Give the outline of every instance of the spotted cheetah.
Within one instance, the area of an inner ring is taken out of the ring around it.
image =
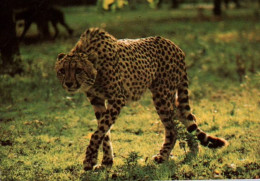
[[[183,51],[171,41],[162,37],[151,37],[139,39],[117,39],[104,30],[96,28],[91,28],[83,33],[73,49],[67,54],[62,53],[58,55],[57,61],[55,67],[57,76],[65,90],[70,93],[81,92],[85,93],[94,109],[95,115],[98,122],[98,127],[91,137],[89,145],[86,151],[86,156],[83,163],[85,170],[92,170],[97,163],[98,149],[102,143],[104,155],[101,166],[106,167],[111,167],[113,163],[113,155],[112,146],[110,140],[110,128],[115,122],[122,108],[130,101],[138,101],[148,88],[151,91],[155,107],[165,129],[165,140],[160,151],[154,158],[156,162],[160,163],[167,160],[175,144],[177,137],[177,133],[174,128],[173,117],[178,119],[186,126],[188,133],[194,133],[202,145],[211,148],[224,147],[228,143],[223,139],[207,135],[207,134],[197,127],[195,116],[191,113],[191,109],[189,105],[188,88],[188,80],[184,61],[185,55]]]

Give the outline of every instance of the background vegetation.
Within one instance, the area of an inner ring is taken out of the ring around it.
[[[230,9],[220,18],[214,18],[208,5],[198,8],[188,5],[183,5],[179,10],[171,10],[166,7],[156,10],[149,9],[144,5],[140,5],[134,10],[125,9],[120,11],[103,13],[97,12],[96,7],[71,7],[63,8],[67,22],[74,30],[74,36],[69,38],[64,29],[60,27],[61,35],[54,41],[34,41],[37,34],[36,25],[32,26],[24,42],[20,44],[20,50],[22,57],[24,70],[23,74],[12,77],[8,75],[0,75],[0,180],[156,180],[179,179],[211,179],[260,178],[259,142],[260,74],[260,38],[259,11],[253,8]],[[175,42],[185,51],[190,83],[191,104],[194,112],[198,118],[198,125],[208,133],[225,138],[231,144],[227,147],[219,150],[211,150],[207,148],[201,147],[198,156],[185,161],[188,149],[183,140],[178,141],[168,162],[157,166],[152,160],[152,156],[158,152],[163,140],[164,130],[156,113],[149,92],[144,96],[142,100],[125,107],[112,130],[112,138],[115,155],[115,163],[111,171],[91,172],[83,172],[82,163],[86,147],[93,132],[96,128],[96,121],[91,105],[82,94],[70,95],[65,92],[56,78],[54,66],[58,52],[67,52],[73,47],[82,32],[87,28],[93,26],[102,27],[118,38],[135,38],[159,35],[163,36]],[[17,34],[21,33],[22,29],[18,29]]]

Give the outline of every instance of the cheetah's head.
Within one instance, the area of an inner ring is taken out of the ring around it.
[[[95,82],[97,71],[95,68],[94,64],[92,63],[96,56],[92,55],[88,55],[81,53],[72,53],[66,54],[62,53],[58,55],[57,61],[55,65],[55,69],[57,73],[57,76],[61,83],[64,89],[70,93],[82,92],[86,92],[87,91],[92,87]]]

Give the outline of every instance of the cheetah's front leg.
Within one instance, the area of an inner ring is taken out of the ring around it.
[[[112,145],[110,139],[110,131],[108,131],[108,132],[104,138],[103,141],[103,158],[101,168],[108,167],[112,166],[113,162],[113,150]],[[103,117],[107,109],[105,105],[105,100],[94,96],[90,94],[87,94],[87,96],[89,99],[91,104],[92,104],[95,114],[98,124],[99,125],[101,120]]]
[[[105,140],[104,144],[109,142],[109,133],[106,137],[106,135],[109,131],[111,127],[120,113],[121,108],[124,106],[124,101],[119,99],[117,100],[109,100],[108,103],[106,112],[104,112],[100,121],[99,120],[98,128],[91,137],[90,143],[86,151],[86,156],[84,162],[83,162],[85,171],[86,170],[92,170],[92,169],[97,162],[98,150],[103,140]],[[102,164],[108,164],[112,165],[113,161],[113,157],[108,162],[107,158],[103,158]],[[105,148],[108,148],[109,151],[109,146]]]

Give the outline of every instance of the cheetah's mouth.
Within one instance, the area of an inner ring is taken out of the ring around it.
[[[79,91],[80,87],[78,88],[70,88],[68,89],[67,87],[66,91],[69,93],[73,93],[71,94],[76,93]]]
[[[71,92],[75,92],[79,89],[69,89],[66,91]]]
[[[65,88],[68,93],[73,93],[71,94],[75,93],[79,92],[79,91],[81,87],[79,83],[78,82],[76,87],[72,87],[68,88],[68,87]]]
[[[66,90],[67,92],[72,94],[77,92],[77,90],[73,89],[68,89]]]

